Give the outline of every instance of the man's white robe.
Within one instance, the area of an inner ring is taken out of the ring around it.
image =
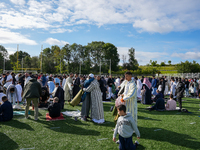
[[[63,90],[65,91],[64,96],[64,100],[71,100],[72,96],[72,92],[73,86],[72,87],[73,81],[74,80],[70,77],[68,77],[65,82],[65,84]]]
[[[124,94],[123,100],[125,101],[126,108],[127,112],[130,112],[131,113],[133,118],[134,118],[135,123],[137,124],[137,87],[135,83],[136,82],[132,80],[130,81],[125,80],[123,83],[122,85],[121,83],[121,88],[119,92],[120,93],[123,88],[124,90],[125,91],[121,94]]]
[[[141,98],[141,94],[142,84],[140,79],[138,79],[137,82],[137,97]]]
[[[18,84],[15,86],[17,89],[17,93],[19,102],[23,101],[22,100],[22,88],[20,84]]]

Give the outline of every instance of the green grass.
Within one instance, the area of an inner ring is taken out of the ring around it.
[[[24,116],[15,116],[12,121],[0,123],[0,150],[10,150],[26,148],[34,148],[37,150],[82,150],[118,150],[118,145],[112,141],[113,129],[115,125],[113,122],[113,117],[111,116],[110,107],[114,105],[113,101],[112,103],[104,103],[104,113],[106,122],[101,125],[95,124],[92,122],[83,122],[79,120],[76,122],[72,117],[64,117],[67,119],[63,121],[57,121],[47,122],[45,119],[46,110],[39,110],[39,121],[33,121],[33,112],[31,111],[30,119],[24,119]],[[165,112],[149,111],[145,109],[148,105],[142,105],[138,103],[138,127],[141,134],[140,145],[137,150],[147,149],[145,150],[175,150],[196,149],[200,149],[200,117],[199,104],[200,100],[187,98],[187,101],[183,101],[183,107],[193,113],[176,112],[178,111]],[[69,105],[65,105],[65,110],[74,110],[81,109],[81,106],[71,107]],[[102,139],[107,137],[108,139],[98,141],[98,139]],[[134,133],[133,139],[135,142],[136,136]],[[50,129],[53,127],[61,127],[59,128]],[[158,131],[153,131],[157,129],[163,129]],[[193,122],[197,122],[194,124],[189,124]]]

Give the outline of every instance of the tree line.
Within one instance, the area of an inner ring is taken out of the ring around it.
[[[50,73],[64,73],[75,72],[79,73],[81,68],[81,74],[87,74],[91,72],[99,74],[101,70],[101,74],[108,74],[110,71],[110,62],[111,66],[112,73],[117,74],[122,74],[127,71],[131,71],[135,74],[154,74],[159,73],[159,66],[167,66],[163,61],[160,65],[155,61],[151,60],[145,69],[139,68],[139,64],[135,57],[135,49],[131,47],[128,51],[128,62],[126,59],[127,55],[121,55],[122,65],[119,65],[120,59],[116,46],[110,43],[105,43],[101,41],[94,41],[85,45],[77,44],[75,43],[71,44],[67,44],[62,47],[56,45],[43,49],[43,52],[37,56],[31,56],[26,52],[21,50],[12,54],[8,56],[8,53],[4,46],[0,45],[0,72],[3,72],[3,70],[17,70],[17,68],[33,68],[42,68],[42,70],[38,70],[39,72]],[[200,66],[197,62],[193,61],[193,62],[186,61],[175,65],[177,70],[180,73],[195,72],[200,72]],[[171,65],[171,61],[168,61],[168,64]],[[18,56],[18,64],[17,61],[17,54]],[[3,62],[5,58],[5,63]]]

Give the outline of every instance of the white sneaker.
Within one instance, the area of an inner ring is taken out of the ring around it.
[[[135,144],[139,145],[139,142],[137,141],[135,141]]]
[[[119,144],[119,140],[118,141],[117,139],[116,144]]]

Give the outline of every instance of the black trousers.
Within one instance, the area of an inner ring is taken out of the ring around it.
[[[179,108],[182,109],[182,98],[181,97],[177,97],[177,99],[179,103]]]

